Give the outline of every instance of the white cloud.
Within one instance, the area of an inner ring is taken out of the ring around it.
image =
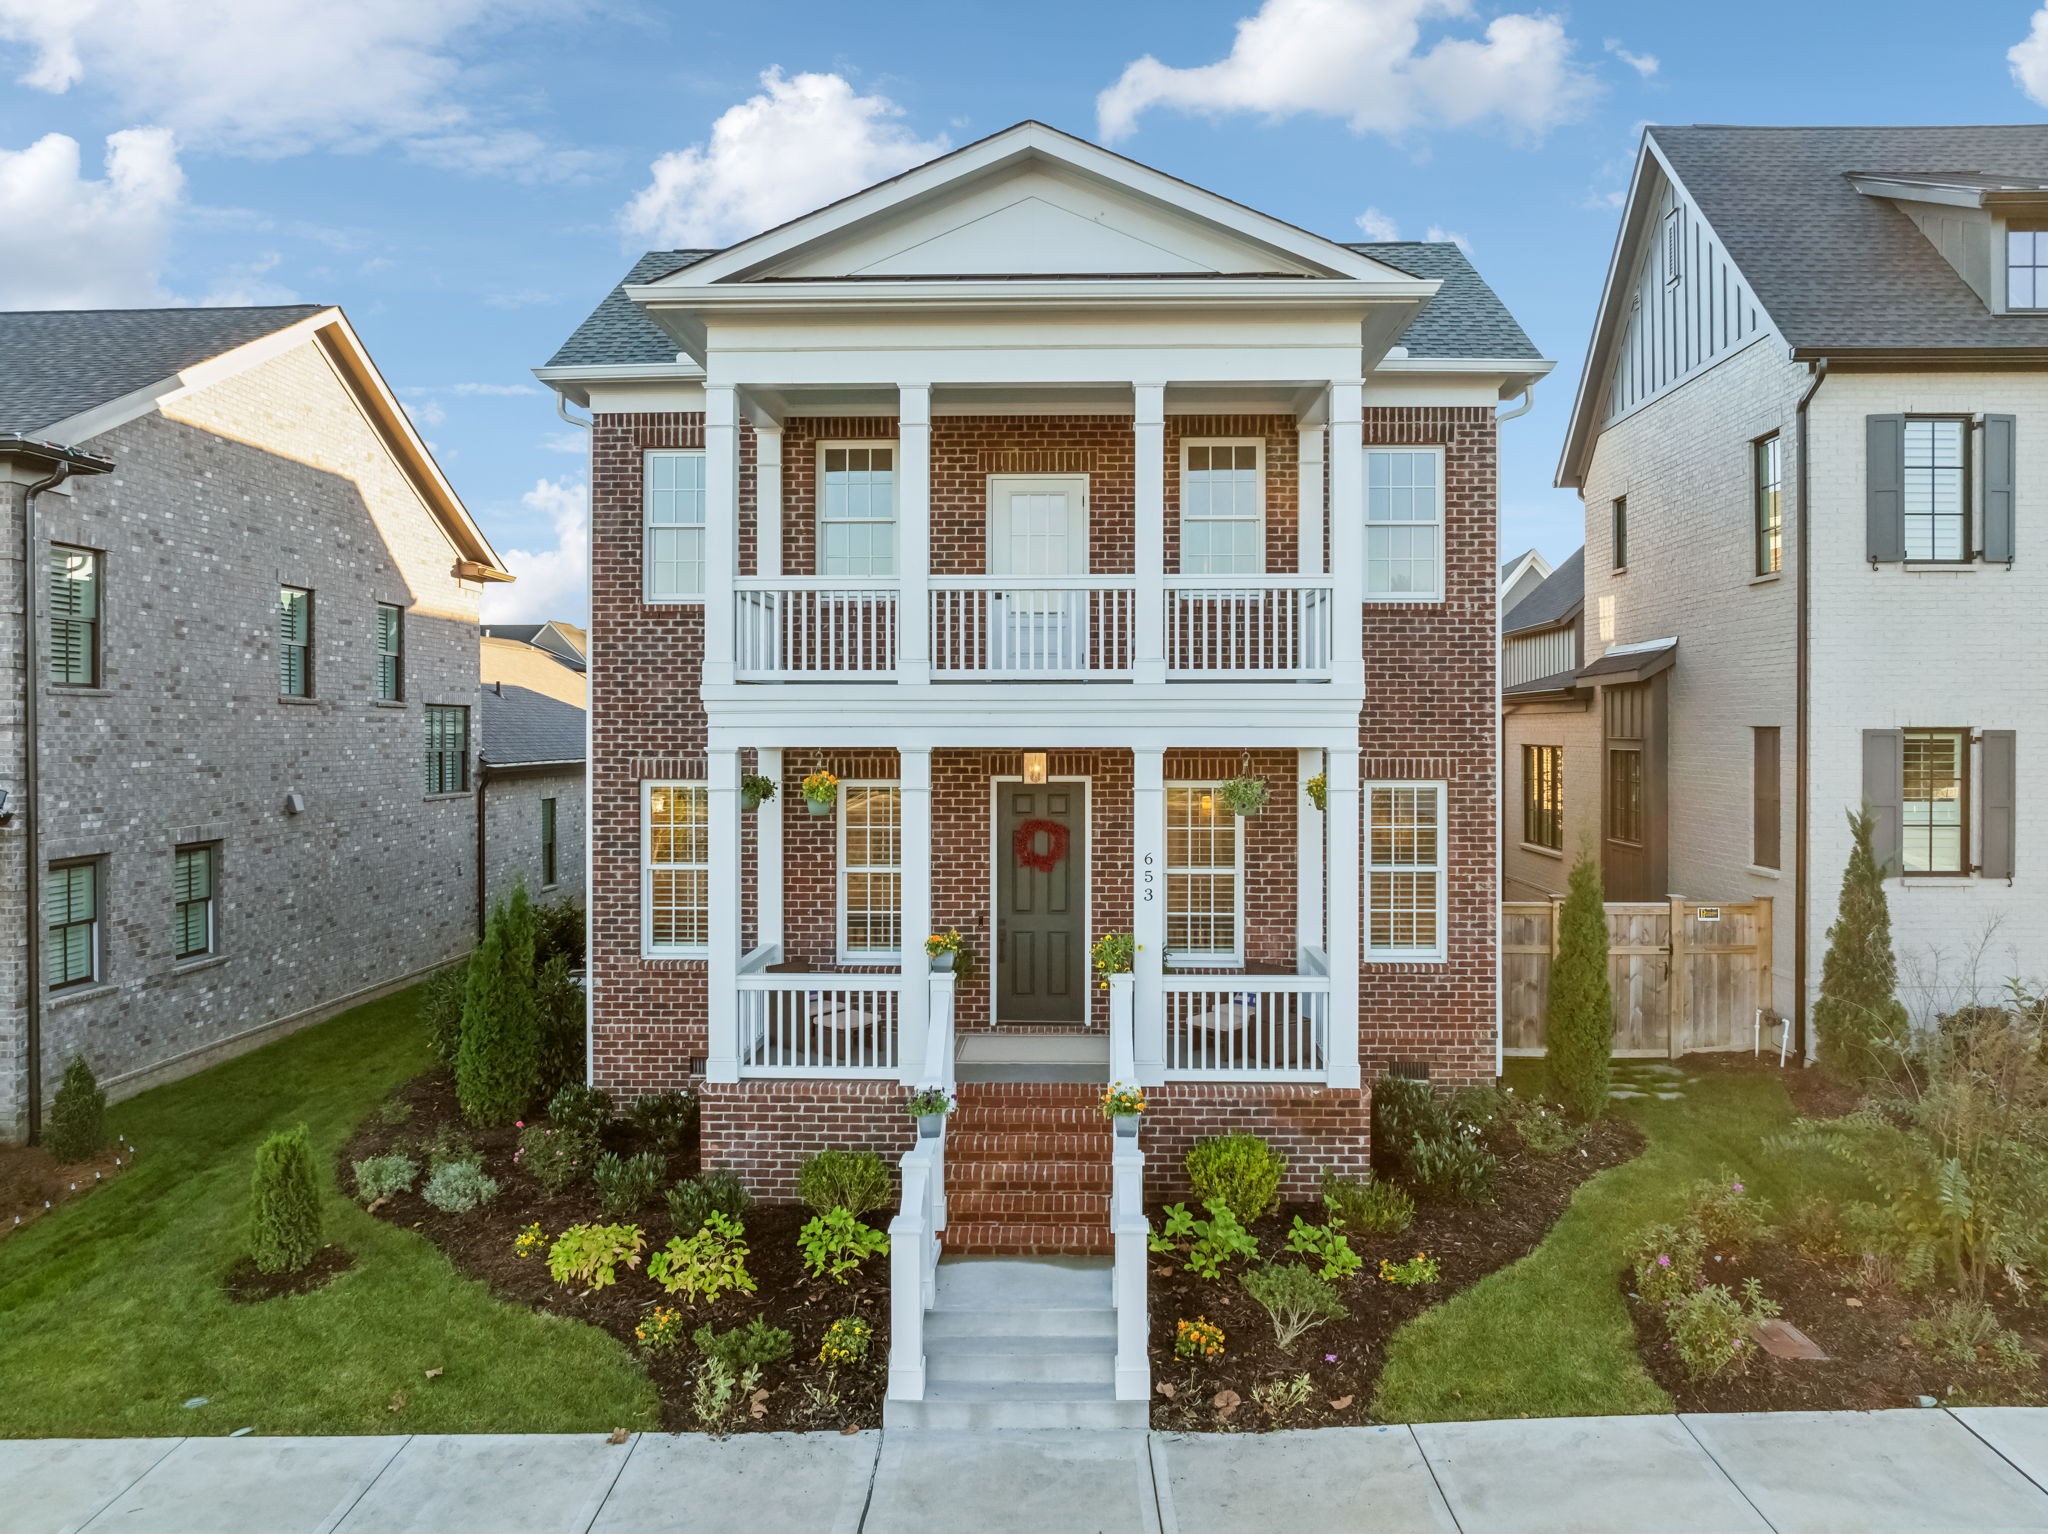
[[[2028,36],[2008,50],[2006,55],[2014,82],[2028,98],[2038,105],[2048,106],[2048,4],[2044,4],[2033,16]]]
[[[1464,233],[1448,230],[1441,226],[1432,224],[1426,231],[1424,239],[1433,243],[1449,242],[1455,245],[1469,258],[1472,254],[1472,245],[1470,240]]]
[[[1369,207],[1356,218],[1357,227],[1368,241],[1393,241],[1399,239],[1398,223],[1376,207]]]
[[[504,551],[505,566],[516,578],[514,582],[485,585],[482,598],[483,622],[534,622],[558,619],[580,622],[588,611],[588,486],[564,476],[557,480],[540,479],[521,499],[525,507],[550,519],[556,546],[537,550],[511,549]]]
[[[132,128],[107,136],[103,180],[84,178],[78,141],[53,132],[20,151],[0,149],[0,309],[84,308],[175,303],[159,282],[158,271],[185,185],[173,136],[163,128]]]
[[[946,138],[920,139],[899,121],[903,110],[882,95],[856,95],[851,84],[839,74],[802,73],[788,78],[776,67],[761,75],[762,92],[726,110],[712,126],[709,142],[662,154],[651,166],[651,182],[620,211],[620,227],[630,235],[658,245],[718,244],[759,232],[945,152]]]
[[[295,290],[283,284],[267,280],[267,274],[280,264],[281,256],[275,252],[267,252],[252,261],[231,266],[219,275],[199,303],[208,307],[233,307],[284,304],[298,301],[299,295]]]
[[[564,454],[583,455],[589,450],[589,437],[586,429],[569,429],[548,434],[542,439],[541,446],[545,451]]]
[[[524,130],[496,130],[438,135],[410,140],[405,147],[409,156],[423,163],[444,169],[504,176],[527,183],[572,181],[586,176],[609,158],[598,152],[554,147],[540,136]]]
[[[1471,17],[1471,0],[1265,0],[1256,14],[1239,20],[1231,53],[1214,63],[1184,68],[1167,65],[1148,55],[1132,63],[1097,99],[1099,130],[1108,142],[1130,135],[1145,111],[1162,106],[1212,116],[1249,111],[1277,120],[1304,112],[1343,119],[1356,131],[1392,135],[1430,125],[1461,126],[1492,118],[1516,133],[1536,135],[1575,115],[1597,87],[1573,58],[1574,44],[1555,15],[1510,13],[1494,17],[1479,38],[1443,37],[1422,51],[1422,22]]]
[[[541,392],[536,385],[520,383],[507,384],[480,382],[460,382],[448,387],[448,392],[460,396],[480,396],[503,397],[532,396]]]
[[[1655,55],[1634,52],[1625,47],[1619,40],[1610,38],[1605,40],[1603,45],[1606,51],[1634,70],[1640,77],[1647,80],[1655,76],[1660,71],[1660,61]]]
[[[416,402],[402,400],[400,405],[416,428],[429,428],[443,424],[447,418],[445,408],[436,401],[430,398]]]
[[[532,288],[494,289],[487,293],[482,301],[488,307],[508,310],[549,305],[557,302],[555,295],[547,290]]]

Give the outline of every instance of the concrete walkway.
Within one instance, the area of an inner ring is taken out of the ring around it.
[[[1214,1534],[1368,1530],[1380,1534],[1998,1534],[2048,1529],[2048,1408],[1534,1420],[1230,1435],[1124,1432],[695,1436],[640,1435],[619,1446],[593,1435],[0,1441],[0,1532],[18,1534],[128,1531],[167,1534],[657,1534],[712,1529],[897,1534],[951,1527],[992,1534]]]

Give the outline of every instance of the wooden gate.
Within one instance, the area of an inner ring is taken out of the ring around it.
[[[1750,1047],[1757,1008],[1770,1006],[1772,900],[1767,897],[1741,903],[1669,902],[1609,902],[1606,907],[1616,1057],[1672,1058],[1691,1052],[1729,1051]],[[1501,961],[1503,1047],[1511,1056],[1542,1053],[1551,964],[1555,954],[1559,899],[1502,904]]]

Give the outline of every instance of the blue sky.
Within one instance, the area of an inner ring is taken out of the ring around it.
[[[582,446],[529,375],[644,247],[726,240],[1022,118],[1037,117],[1337,239],[1455,234],[1557,367],[1531,413],[1503,429],[1503,545],[1563,556],[1580,541],[1578,504],[1549,483],[1634,147],[1644,122],[1971,122],[2040,120],[2048,97],[2048,5],[2002,0],[1946,6],[1725,1],[1712,7],[1396,0],[1183,0],[1179,3],[661,5],[550,0],[0,0],[0,308],[310,300],[343,305],[501,551],[518,551],[523,584],[499,595],[501,616],[581,616]]]

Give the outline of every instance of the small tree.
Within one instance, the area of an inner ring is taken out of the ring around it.
[[[272,1134],[258,1149],[252,1182],[249,1237],[251,1258],[259,1271],[270,1274],[298,1271],[309,1263],[322,1244],[321,1212],[309,1131],[303,1123],[291,1130]]]
[[[522,883],[493,910],[483,942],[472,956],[467,976],[456,1066],[457,1097],[466,1120],[480,1126],[510,1123],[522,1114],[533,1098],[540,1072],[539,1000],[534,965],[535,920]]]
[[[1608,1106],[1613,1027],[1607,930],[1599,866],[1591,857],[1582,857],[1571,869],[1567,897],[1559,911],[1556,955],[1551,970],[1546,1017],[1546,1067],[1550,1092],[1573,1118],[1583,1121],[1598,1117]]]
[[[107,1099],[82,1055],[73,1057],[53,1102],[45,1144],[51,1155],[60,1162],[73,1163],[89,1159],[105,1144],[104,1117]]]
[[[1900,1044],[1908,1034],[1908,1016],[1896,996],[1898,966],[1892,948],[1888,904],[1873,847],[1873,818],[1867,808],[1848,814],[1853,843],[1840,890],[1837,919],[1830,929],[1814,1017],[1820,1063],[1833,1075],[1851,1081],[1866,1081],[1882,1073],[1884,1046]]]

